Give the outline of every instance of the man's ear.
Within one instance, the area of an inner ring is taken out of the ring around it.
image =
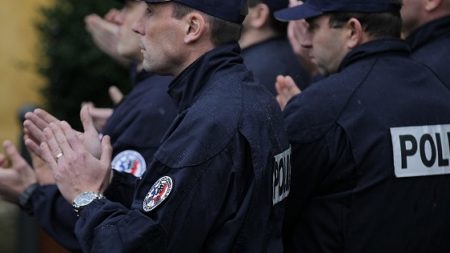
[[[206,21],[204,16],[197,12],[193,12],[188,14],[183,18],[186,22],[186,26],[184,40],[185,43],[191,43],[196,41],[205,33],[206,29]]]
[[[260,3],[255,6],[250,8],[249,10],[248,17],[249,19],[247,24],[254,28],[260,28],[265,25],[268,21],[270,17],[270,10],[269,8],[266,4]]]
[[[350,18],[344,28],[346,29],[347,45],[348,48],[352,49],[359,45],[363,42],[365,41],[366,36],[364,33],[364,29],[361,24],[360,21],[354,18]]]
[[[433,11],[437,8],[442,4],[443,4],[443,0],[425,0],[425,4],[424,7],[427,12],[429,12]]]

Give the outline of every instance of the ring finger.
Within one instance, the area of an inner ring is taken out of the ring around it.
[[[51,129],[47,128],[44,131],[45,139],[46,139],[45,141],[47,144],[49,148],[51,153],[55,159],[56,160],[58,160],[57,156],[60,156],[62,153],[61,149],[60,149],[55,137]]]

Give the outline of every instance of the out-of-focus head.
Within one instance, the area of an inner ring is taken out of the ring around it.
[[[125,4],[114,17],[112,21],[118,25],[119,25],[119,28],[117,48],[118,53],[122,56],[128,58],[132,60],[142,60],[142,55],[140,51],[139,40],[138,35],[133,32],[132,27],[135,22],[145,13],[146,5],[144,2],[141,2],[130,0],[126,1],[121,1]]]
[[[274,18],[274,13],[279,10],[289,7],[289,0],[248,0],[249,12],[245,21],[244,22],[244,31],[249,25],[249,19],[256,18],[254,17],[261,19],[261,16],[266,15],[265,19],[271,29],[278,34],[286,34],[287,24],[279,21]]]
[[[276,18],[283,21],[306,20],[308,24],[308,28],[303,40],[301,42],[303,48],[309,48],[310,55],[313,62],[317,64],[319,71],[324,75],[329,75],[337,72],[342,61],[346,54],[358,46],[371,40],[387,37],[400,37],[401,21],[400,14],[401,0],[307,0],[303,4],[280,10],[275,13]]]
[[[401,10],[401,14],[403,22],[402,31],[404,37],[406,37],[423,25],[427,23],[440,18],[446,16],[450,15],[450,0],[403,0],[403,5]]]

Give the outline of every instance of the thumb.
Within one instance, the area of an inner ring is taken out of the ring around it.
[[[102,151],[100,159],[100,161],[104,166],[109,168],[111,163],[112,152],[112,148],[110,140],[110,138],[108,135],[104,135],[101,142],[102,147]]]
[[[5,151],[6,154],[10,159],[13,166],[11,167],[16,168],[22,168],[25,166],[29,166],[22,156],[19,153],[14,144],[10,141],[5,141],[3,144]]]
[[[109,22],[113,22],[114,20],[120,12],[120,11],[114,8],[112,9],[110,9],[105,15],[104,19]]]
[[[90,15],[86,15],[84,18],[85,25],[88,26],[93,22],[95,22],[96,17],[98,17],[98,15],[96,14],[88,14]]]
[[[98,133],[96,129],[91,115],[90,114],[89,109],[89,105],[83,105],[81,110],[80,113],[80,117],[83,127],[85,133],[98,135]]]
[[[102,144],[102,151],[100,159],[100,162],[102,166],[105,170],[105,174],[102,183],[100,191],[104,192],[109,185],[111,181],[112,173],[111,165],[112,147],[110,143],[110,137],[106,135],[102,139],[101,146]]]
[[[301,91],[295,82],[291,76],[286,76],[285,80],[285,84],[287,89],[292,97],[302,92]]]
[[[284,90],[285,90],[287,83],[286,85],[285,77],[281,75],[278,75],[276,78],[275,87],[278,95],[279,94],[283,94]]]
[[[279,105],[281,110],[283,111],[287,103],[285,98],[283,96],[279,95],[278,96],[277,94],[276,99]]]
[[[109,89],[109,95],[114,104],[118,104],[123,98],[123,93],[115,86],[111,86]]]

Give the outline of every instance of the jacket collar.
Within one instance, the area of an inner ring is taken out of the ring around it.
[[[432,21],[422,26],[415,31],[409,36],[406,39],[407,42],[413,51],[414,51],[423,45],[431,41],[444,35],[450,35],[450,15],[445,17]]]
[[[388,53],[389,54],[397,53],[398,54],[405,54],[405,55],[409,54],[409,50],[408,46],[405,42],[400,39],[394,38],[387,38],[385,39],[379,39],[365,43],[357,47],[348,53],[344,58],[340,65],[339,70],[340,71],[354,62],[362,59],[371,57],[377,55]]]
[[[206,53],[189,66],[180,74],[175,78],[169,86],[169,94],[174,101],[179,111],[182,111],[193,103],[196,97],[207,83],[211,77],[221,70],[237,63],[242,63],[242,59],[240,56],[240,49],[238,43],[232,43],[217,47]]]

